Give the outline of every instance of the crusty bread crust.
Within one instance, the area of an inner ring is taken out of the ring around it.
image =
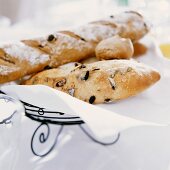
[[[42,72],[35,75],[23,84],[30,85],[41,84],[49,86],[58,90],[60,90],[69,94],[84,101],[91,103],[102,103],[114,101],[127,98],[128,97],[133,96],[141,92],[149,87],[159,80],[160,76],[158,72],[151,68],[135,61],[127,60],[111,60],[107,61],[101,61],[89,64],[82,64],[70,69],[68,66],[68,69],[60,67],[56,69],[47,70]]]

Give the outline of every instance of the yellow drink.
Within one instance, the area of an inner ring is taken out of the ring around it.
[[[170,59],[170,43],[163,43],[165,44],[160,44],[160,46],[159,46],[162,53],[165,57]]]

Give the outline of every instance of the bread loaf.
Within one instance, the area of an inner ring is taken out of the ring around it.
[[[138,94],[152,85],[160,79],[159,73],[153,69],[145,65],[132,60],[111,60],[107,61],[99,61],[94,63],[88,64],[77,64],[71,67],[66,65],[67,66],[62,66],[56,69],[52,69],[39,73],[35,75],[23,84],[30,85],[43,84],[62,91],[82,100],[91,103],[101,103],[110,102],[126,98]]]
[[[102,40],[118,35],[122,37],[131,39],[133,42],[137,41],[145,35],[149,31],[149,27],[147,26],[143,17],[139,13],[131,11],[128,11],[105,19],[89,23],[85,25],[79,27],[70,31],[60,31],[46,37],[38,38],[31,40],[24,40],[23,42],[27,45],[40,50],[50,55],[50,67],[56,67],[66,63],[79,61],[85,59],[94,55],[96,45]]]
[[[0,60],[1,58],[0,67],[0,83],[2,83],[18,79],[24,76],[29,74],[38,72],[43,70],[45,66],[53,67],[57,67],[66,63],[72,62],[76,62],[89,57],[94,56],[96,46],[100,41],[118,34],[122,37],[129,38],[134,42],[138,40],[144,36],[149,30],[147,26],[143,17],[139,13],[131,11],[129,11],[98,21],[92,22],[86,25],[67,31],[59,31],[53,34],[43,37],[30,40],[23,40],[22,42],[15,44],[4,45],[0,47]]]

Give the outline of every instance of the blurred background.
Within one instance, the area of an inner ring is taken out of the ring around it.
[[[40,36],[48,33],[53,32],[59,29],[65,29],[69,27],[74,27],[95,19],[102,18],[121,11],[128,10],[136,10],[143,14],[143,15],[147,17],[148,21],[152,23],[153,27],[152,32],[160,42],[165,41],[170,41],[169,31],[170,29],[170,0],[0,0],[0,42],[8,41],[30,37]]]

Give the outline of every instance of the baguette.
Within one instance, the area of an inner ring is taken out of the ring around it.
[[[78,64],[74,67],[62,66],[56,69],[52,69],[41,72],[35,75],[28,80],[27,80],[22,84],[30,85],[43,84],[62,91],[67,93],[77,98],[90,103],[95,103],[95,104],[115,101],[127,98],[128,97],[136,95],[149,87],[159,80],[160,76],[158,72],[151,68],[145,65],[132,60],[110,60],[108,61],[99,61],[94,63],[88,64]]]
[[[0,46],[0,83],[3,83],[11,81],[16,80],[26,75],[38,72],[39,71],[44,69],[44,67],[48,66],[49,62],[50,62],[49,57],[48,55],[41,52],[37,50],[27,46],[20,42],[21,43],[15,43],[13,44]]]
[[[138,13],[132,11],[128,11],[105,19],[89,23],[83,26],[77,28],[70,31],[60,31],[50,35],[46,37],[38,38],[31,40],[22,40],[27,45],[36,48],[50,55],[50,67],[57,67],[66,63],[73,62],[77,62],[95,55],[95,48],[98,43],[102,40],[118,35],[122,37],[131,39],[134,42],[138,41],[141,38],[149,31],[149,28],[145,22],[144,18]]]
[[[43,70],[47,66],[54,68],[69,62],[77,62],[95,55],[95,47],[100,41],[118,34],[122,37],[129,38],[134,42],[137,41],[145,35],[149,31],[149,27],[147,26],[143,17],[137,12],[129,11],[130,12],[125,12],[118,15],[112,16],[109,18],[98,21],[92,22],[88,24],[69,31],[59,31],[53,34],[44,37],[28,40],[24,40],[17,44],[9,44],[8,46],[4,45],[0,47],[0,59],[3,60],[0,64],[0,83],[4,83],[10,81],[18,79],[26,75],[38,72]],[[35,60],[37,62],[31,62]]]

